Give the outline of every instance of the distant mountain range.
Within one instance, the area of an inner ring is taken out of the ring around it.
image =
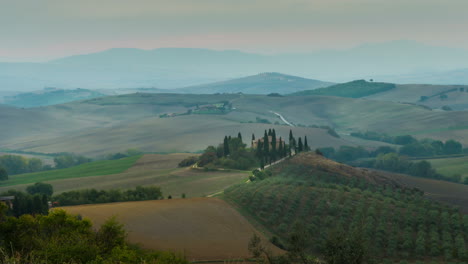
[[[287,74],[335,82],[344,82],[357,79],[374,79],[378,81],[421,83],[462,84],[467,83],[468,75],[467,70],[457,70],[468,68],[468,50],[430,46],[410,41],[394,41],[385,43],[369,44],[346,50],[332,50],[310,53],[294,54],[262,55],[229,50],[221,51],[202,49],[170,48],[147,50],[119,48],[90,54],[72,56],[44,63],[0,63],[0,90],[37,90],[47,86],[69,89],[73,88],[99,89],[134,88],[134,87],[171,89],[222,81],[257,74],[261,72],[281,72]]]

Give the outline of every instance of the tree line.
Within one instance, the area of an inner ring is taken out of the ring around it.
[[[78,215],[72,215],[57,209],[46,215],[32,215],[26,214],[19,217],[13,217],[5,215],[5,206],[0,202],[0,263],[97,263],[101,264],[122,263],[134,264],[145,263],[176,264],[189,264],[186,259],[170,252],[154,252],[143,250],[136,246],[128,243],[127,238],[127,233],[124,228],[123,224],[118,223],[115,218],[111,218],[98,228],[93,227],[90,220],[83,219]]]
[[[355,132],[351,133],[351,136],[357,137],[365,139],[379,141],[388,143],[392,144],[401,145],[401,147],[398,152],[403,155],[414,157],[429,157],[443,155],[454,155],[468,153],[467,149],[464,150],[462,144],[456,140],[450,139],[444,142],[443,141],[430,139],[427,138],[419,140],[409,135],[391,136],[381,133],[369,131],[363,133],[361,132]]]
[[[250,149],[243,141],[242,134],[239,132],[236,137],[226,135],[223,140],[217,147],[213,146],[207,147],[199,158],[191,157],[185,159],[179,163],[179,167],[189,166],[196,163],[199,167],[203,167],[208,170],[215,169],[219,167],[244,170],[259,167],[263,169],[265,165],[270,164],[278,160],[292,155],[301,152],[310,150],[306,136],[304,136],[304,140],[300,137],[296,139],[293,135],[292,130],[290,130],[289,137],[289,144],[286,144],[286,140],[277,136],[275,129],[269,129],[264,131],[264,137],[256,138],[255,134],[252,134],[251,143],[252,145]]]
[[[374,150],[369,151],[360,146],[356,147],[350,146],[342,146],[336,150],[330,147],[326,148],[319,148],[318,151],[326,157],[334,160],[354,166],[372,168],[394,172],[407,174],[418,177],[442,180],[466,184],[468,184],[468,179],[463,180],[459,174],[451,177],[440,174],[433,168],[431,163],[425,160],[417,161],[412,161],[406,156],[397,153],[396,149],[386,146],[382,146]]]

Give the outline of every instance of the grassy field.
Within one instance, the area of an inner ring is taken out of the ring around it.
[[[109,170],[108,166],[101,167],[95,166],[95,173],[89,168],[88,174],[95,176],[79,177],[72,177],[79,175],[70,173],[68,178],[63,177],[47,180],[46,178],[26,178],[32,174],[21,175],[23,180],[27,179],[27,183],[21,183],[0,187],[0,192],[12,189],[25,190],[28,185],[39,180],[44,181],[53,185],[55,193],[59,193],[73,190],[94,188],[99,190],[118,189],[127,189],[142,186],[155,185],[161,187],[164,196],[180,197],[183,193],[188,197],[203,197],[221,191],[230,186],[246,181],[250,172],[238,171],[205,171],[200,169],[178,168],[178,163],[183,159],[194,154],[181,153],[164,155],[160,154],[147,154],[138,159],[120,160],[120,163],[114,163],[122,165],[126,162],[128,167],[121,167],[120,171],[114,171]],[[78,171],[78,167],[70,169]],[[107,165],[112,163],[100,163]],[[56,173],[57,177],[62,174]],[[13,177],[13,184],[15,180]]]
[[[203,260],[220,260],[246,258],[250,257],[247,247],[250,238],[255,232],[261,236],[247,220],[227,203],[217,198],[193,198],[191,199],[180,199],[106,204],[62,207],[67,211],[73,214],[79,214],[92,220],[93,224],[100,225],[110,217],[116,216],[118,221],[124,224],[129,236],[128,237],[131,242],[141,244],[144,248],[175,251],[186,255],[190,261]],[[277,254],[282,252],[273,245],[269,245]]]
[[[106,175],[120,173],[130,168],[142,156],[134,156],[132,157],[124,158],[117,160],[110,160],[98,161],[87,163],[70,168],[31,173],[15,175],[11,175],[7,181],[2,181],[0,187],[24,184],[29,184],[37,182],[48,182],[56,180],[60,180],[93,176]]]
[[[447,176],[460,175],[464,178],[468,177],[468,157],[459,157],[455,158],[432,159],[428,160],[437,171],[442,174]]]

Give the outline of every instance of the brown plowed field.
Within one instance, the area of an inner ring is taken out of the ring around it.
[[[240,214],[226,202],[217,198],[193,198],[191,199],[181,199],[119,203],[62,207],[68,212],[81,215],[92,220],[95,225],[100,225],[108,218],[115,215],[118,221],[125,224],[130,242],[137,243],[145,248],[161,250],[169,250],[185,254],[189,260],[216,260],[242,258],[250,257],[247,247],[249,240],[254,233],[258,233],[252,225]],[[270,244],[271,249],[278,254],[282,251]],[[261,235],[264,241],[268,240]]]

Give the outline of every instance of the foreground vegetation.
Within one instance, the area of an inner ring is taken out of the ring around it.
[[[333,233],[357,233],[363,241],[368,263],[373,259],[406,260],[468,261],[468,251],[466,243],[468,239],[468,216],[461,214],[458,210],[424,199],[422,191],[402,188],[390,182],[379,183],[366,176],[357,174],[350,176],[348,171],[330,163],[315,155],[309,153],[297,156],[271,169],[272,175],[263,180],[256,180],[251,183],[231,187],[225,191],[226,199],[235,202],[275,234],[270,240],[280,246],[289,247],[286,235],[292,231],[293,223],[304,226],[304,232],[307,236],[307,249],[309,254],[318,253],[326,255],[327,243]]]
[[[114,219],[110,219],[95,231],[90,221],[81,217],[71,215],[62,210],[54,210],[47,215],[23,215],[19,217],[8,217],[4,214],[6,207],[0,203],[0,263],[7,263],[97,263],[150,263],[173,264],[182,264],[189,263],[185,259],[169,252],[147,252],[129,244],[126,239],[126,232],[121,224]]]

